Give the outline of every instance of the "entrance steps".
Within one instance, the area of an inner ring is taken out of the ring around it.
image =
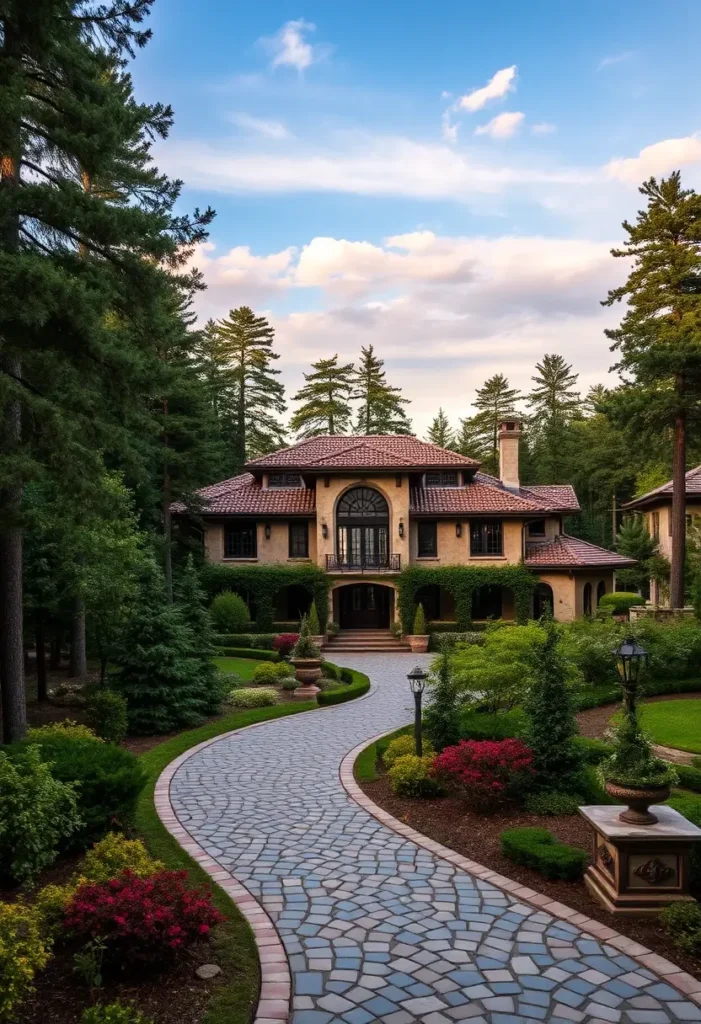
[[[411,651],[408,643],[395,637],[389,630],[365,629],[342,630],[335,636],[328,638],[324,650],[324,654],[332,658],[337,653],[365,653],[369,652],[388,653],[406,653]]]

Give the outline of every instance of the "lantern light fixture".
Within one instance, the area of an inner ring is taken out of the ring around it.
[[[456,526],[456,537],[460,538],[462,535],[462,523],[457,521]]]
[[[419,758],[423,756],[422,733],[422,714],[421,709],[422,697],[429,674],[418,665],[407,675],[414,698],[415,704],[415,718],[414,727],[415,749],[416,754]]]
[[[404,524],[402,520],[400,520],[398,526],[398,533],[400,538],[404,538]]]
[[[627,637],[615,651],[619,672],[625,686],[634,686],[638,683],[642,669],[648,665],[648,652],[636,642],[635,637]]]
[[[265,538],[270,540],[271,534],[271,527],[270,523],[266,523],[264,529]]]

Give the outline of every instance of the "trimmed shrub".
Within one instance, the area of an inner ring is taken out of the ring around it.
[[[434,664],[430,679],[429,702],[423,717],[427,734],[437,750],[456,744],[460,739],[459,691],[451,672],[450,660],[447,653],[443,653]]]
[[[321,669],[323,677],[327,679],[338,680],[339,678],[339,670],[334,664],[322,660]]]
[[[676,770],[679,778],[679,784],[682,788],[690,790],[697,793],[701,793],[701,770],[690,766],[679,765],[675,765]]]
[[[288,691],[294,691],[301,685],[299,681],[294,677],[288,677],[282,680],[282,689]]]
[[[91,727],[68,719],[28,729],[24,740],[29,743],[40,743],[45,740],[50,740],[54,738],[66,738],[90,740],[101,743],[101,739]]]
[[[247,632],[250,626],[250,612],[244,600],[237,594],[231,591],[225,590],[218,594],[211,603],[209,610],[210,617],[214,628],[217,633],[228,634],[239,634]]]
[[[413,635],[426,635],[427,628],[425,615],[423,606],[420,602],[416,609],[413,621]]]
[[[310,634],[313,636],[317,636],[321,634],[321,628],[318,614],[316,604],[312,601],[308,616],[308,622]]]
[[[449,651],[459,646],[466,645],[483,645],[485,640],[485,633],[476,631],[462,632],[443,630],[438,629],[439,623],[429,623],[430,632],[429,651]]]
[[[135,1008],[123,1004],[118,1001],[114,1003],[89,1007],[84,1010],[80,1020],[80,1024],[153,1024],[152,1018],[147,1017]]]
[[[227,702],[235,707],[248,708],[253,708],[271,706],[278,702],[278,694],[275,689],[263,688],[243,688],[239,689],[234,689],[229,695]]]
[[[137,960],[152,961],[167,961],[176,952],[209,935],[212,927],[225,919],[212,904],[210,891],[202,888],[191,889],[186,886],[187,871],[163,871],[146,878],[140,878],[127,872],[106,882],[80,885],[66,910],[64,923],[68,933],[81,940],[100,938],[106,945],[110,958],[116,963],[129,963]]]
[[[559,843],[553,835],[546,829],[536,827],[532,828],[517,828],[504,831],[501,836],[501,847],[504,855],[516,863],[533,869],[548,879],[576,880],[582,877],[588,861],[588,854],[579,848]]]
[[[682,902],[676,902],[663,909],[660,915],[660,921],[676,947],[692,955],[698,955],[701,951],[701,907],[698,903]]]
[[[270,650],[255,648],[227,647],[215,648],[215,655],[218,657],[230,657],[241,658],[266,662],[278,662],[280,657],[278,653]]]
[[[487,809],[509,799],[521,796],[532,782],[532,754],[528,747],[519,739],[507,739],[499,741],[462,741],[456,745],[444,749],[436,758],[433,772],[446,786],[456,789],[467,802],[481,808]]]
[[[54,862],[59,851],[78,831],[82,824],[73,780],[66,780],[56,776],[42,757],[41,748],[37,745],[25,745],[24,749],[13,757],[0,750],[0,877],[22,883],[31,882],[42,869]],[[93,740],[83,740],[93,749],[102,751],[103,745]]]
[[[216,633],[213,638],[215,646],[234,646],[265,650],[272,650],[276,634],[272,633],[266,634],[244,633],[245,634],[222,633],[223,634]]]
[[[415,754],[415,739],[413,733],[408,733],[402,735],[391,741],[383,753],[382,758],[384,766],[389,769],[396,762],[398,758]],[[422,746],[423,746],[424,756],[431,756],[435,754],[434,749],[430,741],[424,740]]]
[[[299,633],[284,633],[276,636],[273,641],[273,649],[283,658],[287,658],[291,653],[299,639]]]
[[[0,903],[0,1019],[12,1019],[20,1004],[32,992],[34,975],[46,966],[50,958],[50,944],[42,933],[40,912],[20,901],[12,904]]]
[[[89,694],[87,701],[87,716],[91,726],[100,738],[114,743],[120,743],[125,737],[127,733],[127,701],[123,696],[107,689],[102,689]]]
[[[346,684],[351,684],[354,680],[353,670],[345,668],[341,668],[339,674],[340,681]]]
[[[344,668],[339,671],[341,683],[347,684],[335,689],[323,690],[317,696],[317,703],[321,706],[329,706],[345,702],[361,696],[368,692],[371,686],[370,679],[362,673]]]
[[[425,755],[420,758],[414,754],[406,754],[396,759],[388,773],[391,786],[395,794],[403,796],[429,798],[438,796],[441,792],[440,782],[432,774],[434,755]]]
[[[64,849],[83,849],[101,837],[117,823],[122,823],[130,819],[138,796],[145,782],[145,774],[137,758],[130,752],[113,744],[59,737],[39,745],[41,760],[51,766],[51,775],[61,783],[77,784],[77,809],[83,825],[72,832],[61,844]],[[24,742],[8,748],[13,761],[25,754],[28,745]]]
[[[294,675],[294,668],[287,662],[281,662],[275,663],[264,661],[259,664],[254,670],[251,681],[255,685],[261,685],[274,686],[283,679]]]
[[[599,607],[603,609],[611,609],[612,614],[617,615],[627,614],[630,608],[635,606],[644,605],[645,601],[641,595],[636,593],[621,591],[604,594],[599,601]]]
[[[542,792],[528,795],[524,804],[524,812],[531,814],[545,816],[577,815],[581,800],[576,796],[568,793],[554,792]]]
[[[97,843],[87,853],[80,867],[80,875],[92,882],[105,882],[127,870],[135,876],[143,878],[165,870],[165,865],[150,856],[142,840],[129,840],[121,833],[111,833]]]

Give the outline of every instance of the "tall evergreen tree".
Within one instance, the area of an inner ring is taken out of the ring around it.
[[[352,391],[354,368],[352,363],[339,365],[337,354],[328,359],[321,359],[312,365],[312,372],[304,375],[306,383],[292,399],[303,404],[294,412],[290,422],[290,428],[302,438],[323,434],[344,434],[349,429],[351,418],[350,396]]]
[[[283,384],[276,378],[281,374],[272,364],[280,355],[273,351],[274,330],[265,317],[255,315],[249,307],[244,306],[230,311],[228,317],[217,322],[216,331],[223,355],[233,373],[236,398],[235,424],[236,428],[236,470],[240,473],[248,459],[268,452],[284,444],[285,430],[280,418],[286,410]]]
[[[672,553],[670,587],[670,606],[676,609],[684,605],[684,569],[686,544],[685,483],[687,452],[687,431],[691,421],[698,422],[701,411],[701,195],[682,188],[679,171],[663,180],[649,179],[639,188],[648,205],[638,213],[634,225],[626,221],[622,225],[627,238],[621,248],[612,250],[612,256],[634,262],[626,284],[609,292],[605,306],[625,300],[628,305],[619,327],[605,332],[621,356],[617,367],[632,377],[622,412],[627,423],[646,428],[673,428]]]
[[[513,412],[516,404],[521,398],[519,390],[510,388],[508,379],[500,373],[489,378],[482,387],[477,389],[474,404],[477,412],[473,419],[484,457],[484,471],[498,476],[499,466],[498,426],[508,413]]]
[[[361,348],[361,357],[355,372],[353,393],[351,397],[360,403],[357,420],[356,433],[363,434],[409,434],[411,430],[411,423],[402,407],[409,404],[409,400],[402,397],[400,388],[390,386],[387,382],[384,361],[375,356],[373,345]]]
[[[530,432],[538,482],[547,483],[565,483],[571,458],[572,440],[571,424],[574,417],[580,413],[581,405],[580,395],[575,389],[579,374],[572,373],[572,368],[559,354],[546,354],[541,362],[536,365],[536,374],[531,378],[535,388],[525,397],[531,409]]]
[[[460,418],[459,427],[454,439],[454,448],[460,454],[484,462],[486,455],[483,434],[474,417]]]
[[[443,448],[451,448],[454,443],[454,435],[447,416],[441,406],[437,415],[432,421],[426,436],[428,441]]]

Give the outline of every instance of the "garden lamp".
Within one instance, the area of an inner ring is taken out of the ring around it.
[[[648,654],[644,648],[637,643],[634,637],[627,637],[615,651],[618,669],[622,680],[626,706],[629,711],[634,711],[637,686],[642,668],[648,664]]]
[[[422,718],[421,707],[422,697],[426,684],[429,675],[418,665],[407,675],[414,698],[415,704],[415,724],[414,728],[416,756],[423,757],[422,736]]]

